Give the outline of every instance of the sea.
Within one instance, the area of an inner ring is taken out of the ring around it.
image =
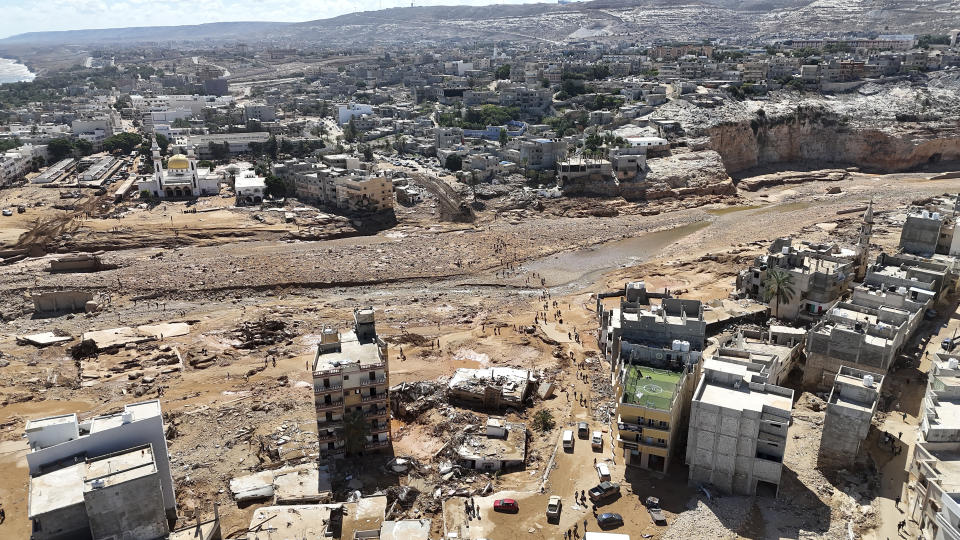
[[[14,60],[5,58],[0,58],[0,84],[27,81],[32,81],[36,75],[29,70],[24,64],[18,63]]]

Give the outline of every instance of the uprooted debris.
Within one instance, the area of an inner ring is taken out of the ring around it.
[[[390,401],[390,406],[395,417],[406,421],[410,421],[415,419],[425,412],[434,408],[444,401],[444,394],[447,386],[442,382],[430,381],[422,381],[411,383],[401,383],[390,388],[390,393],[393,397]]]
[[[286,323],[280,320],[269,320],[264,317],[256,321],[245,321],[233,332],[233,336],[242,343],[234,346],[239,349],[250,349],[266,345],[270,345],[286,341],[292,338],[296,335],[293,331],[286,329]]]

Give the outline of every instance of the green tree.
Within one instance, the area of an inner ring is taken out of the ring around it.
[[[89,155],[93,153],[93,146],[91,142],[87,140],[83,139],[77,139],[73,144],[74,148],[83,156]]]
[[[278,155],[278,145],[277,140],[275,136],[271,135],[268,139],[265,147],[265,151],[272,159],[276,160]]]
[[[155,137],[158,146],[160,149],[162,155],[166,153],[170,143],[169,139],[165,136],[161,134],[156,134]]]
[[[214,160],[220,161],[228,159],[229,155],[229,143],[225,142],[221,144],[210,141],[208,144],[208,149],[210,154]]]
[[[537,431],[544,432],[549,431],[555,427],[555,421],[550,410],[546,409],[540,409],[533,415],[532,428]]]
[[[345,443],[345,452],[348,454],[356,454],[362,451],[367,441],[366,438],[370,432],[370,425],[362,411],[355,410],[345,414],[343,418],[342,437]]]
[[[283,198],[286,194],[286,187],[284,183],[280,178],[273,175],[267,175],[265,179],[265,194],[273,198]]]
[[[495,73],[496,79],[501,80],[507,80],[510,78],[511,68],[511,64],[504,64],[496,69]]]
[[[499,133],[498,140],[499,143],[501,148],[505,147],[509,139],[506,129],[501,129]]]
[[[369,145],[364,145],[361,150],[362,152],[364,162],[370,162],[374,161],[374,153],[372,147]]]
[[[103,150],[110,152],[118,150],[126,154],[131,152],[142,143],[143,139],[139,134],[134,133],[124,132],[109,137],[103,141],[102,146]]]
[[[12,149],[16,148],[22,145],[22,141],[17,137],[6,139],[0,139],[0,152],[5,152]]]
[[[781,303],[787,303],[791,301],[795,294],[792,275],[788,272],[779,268],[774,267],[768,270],[764,282],[764,297],[766,302],[775,301],[775,317],[779,317],[779,308]]]
[[[444,166],[447,170],[454,171],[460,171],[462,168],[462,159],[460,155],[456,154],[451,154],[446,157],[444,164]]]

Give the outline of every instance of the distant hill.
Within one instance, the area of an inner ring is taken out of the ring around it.
[[[106,44],[127,44],[176,41],[225,41],[271,39],[279,42],[336,44],[345,46],[406,43],[447,40],[486,41],[501,39],[558,42],[578,39],[693,40],[730,37],[782,37],[832,32],[867,31],[898,33],[944,33],[960,26],[960,0],[595,0],[590,2],[521,4],[478,6],[434,6],[397,8],[353,13],[332,18],[297,23],[247,22],[214,23],[188,26],[150,27],[27,33],[0,40],[0,47]]]

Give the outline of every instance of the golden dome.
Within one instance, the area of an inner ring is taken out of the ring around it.
[[[189,169],[189,160],[185,155],[181,154],[176,154],[169,159],[167,165],[167,170],[184,170]]]

